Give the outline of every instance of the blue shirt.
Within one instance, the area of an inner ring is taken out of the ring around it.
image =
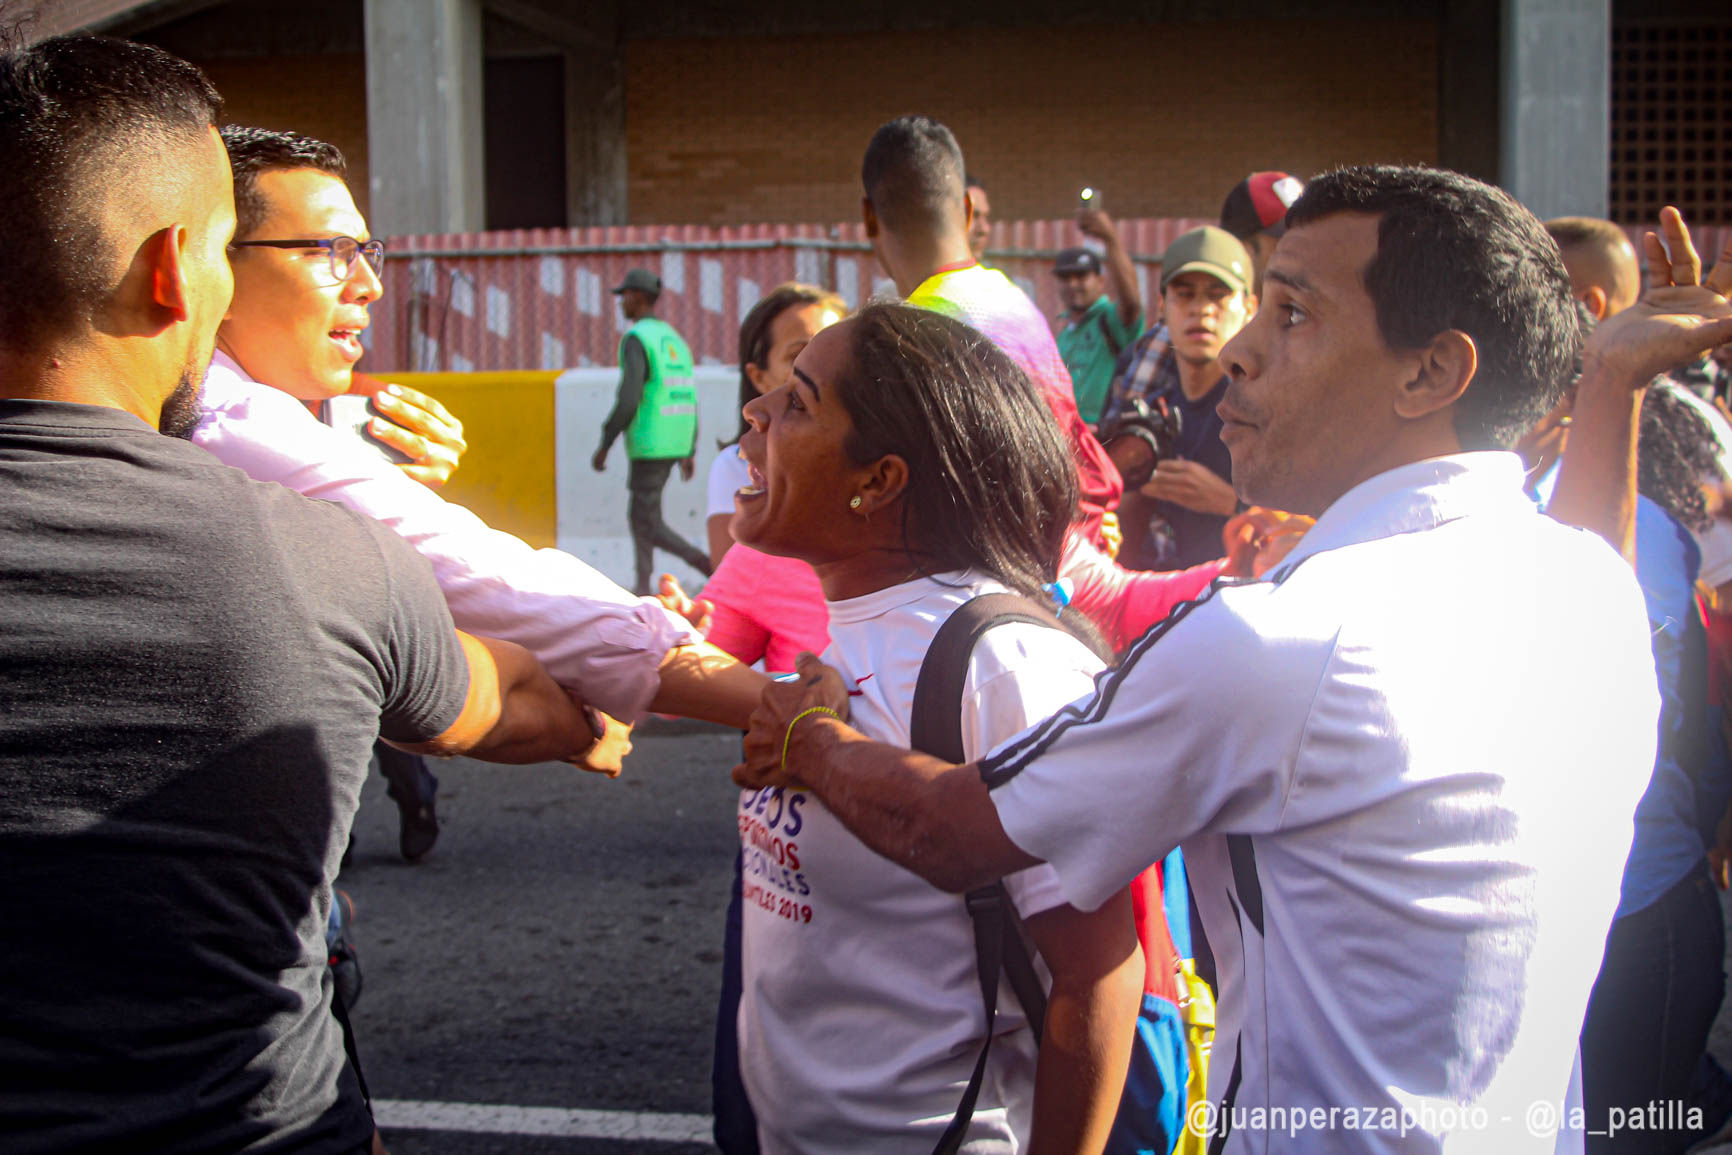
[[[1697,610],[1694,589],[1701,553],[1688,529],[1650,499],[1639,496],[1636,511],[1636,572],[1646,607],[1662,707],[1659,721],[1658,748],[1653,776],[1636,810],[1634,841],[1624,872],[1616,918],[1644,910],[1684,878],[1702,859],[1732,790],[1732,766],[1708,702],[1706,633]],[[1542,506],[1549,503],[1557,476],[1556,465],[1532,486]]]
[[[1707,695],[1707,641],[1693,591],[1700,554],[1688,530],[1655,503],[1640,497],[1636,511],[1637,576],[1646,604],[1662,703],[1658,751],[1653,777],[1637,808],[1634,843],[1623,877],[1618,917],[1645,909],[1692,871],[1702,859],[1727,795],[1729,768],[1718,730],[1710,722]]]

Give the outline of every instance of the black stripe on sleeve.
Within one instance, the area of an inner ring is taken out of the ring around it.
[[[1147,652],[1196,607],[1207,603],[1218,589],[1256,583],[1243,579],[1219,577],[1198,598],[1177,604],[1167,617],[1144,633],[1128,650],[1120,664],[1096,675],[1094,696],[1084,701],[1067,705],[1045,721],[1026,731],[997,753],[980,763],[980,775],[989,789],[995,789],[1015,777],[1029,762],[1043,754],[1064,734],[1076,725],[1097,722],[1105,716],[1125,678]]]

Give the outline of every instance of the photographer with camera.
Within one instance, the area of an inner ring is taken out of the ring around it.
[[[1222,529],[1239,506],[1231,484],[1231,460],[1220,438],[1221,422],[1215,411],[1229,380],[1218,359],[1221,348],[1243,327],[1257,306],[1250,288],[1252,262],[1242,243],[1222,229],[1207,225],[1181,235],[1170,246],[1163,261],[1159,328],[1129,349],[1099,434],[1126,481],[1120,516],[1125,538],[1119,561],[1130,568],[1171,569],[1187,567],[1222,556]]]

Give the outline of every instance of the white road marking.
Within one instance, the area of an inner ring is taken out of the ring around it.
[[[380,1128],[494,1134],[512,1134],[619,1140],[710,1143],[712,1139],[712,1118],[702,1115],[651,1113],[378,1099],[371,1102],[375,1118]]]

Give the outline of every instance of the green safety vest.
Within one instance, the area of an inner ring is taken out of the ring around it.
[[[631,460],[680,459],[694,454],[697,432],[697,404],[691,352],[679,334],[668,324],[654,317],[644,317],[635,322],[626,335],[638,338],[648,362],[643,398],[626,433],[627,453]]]

